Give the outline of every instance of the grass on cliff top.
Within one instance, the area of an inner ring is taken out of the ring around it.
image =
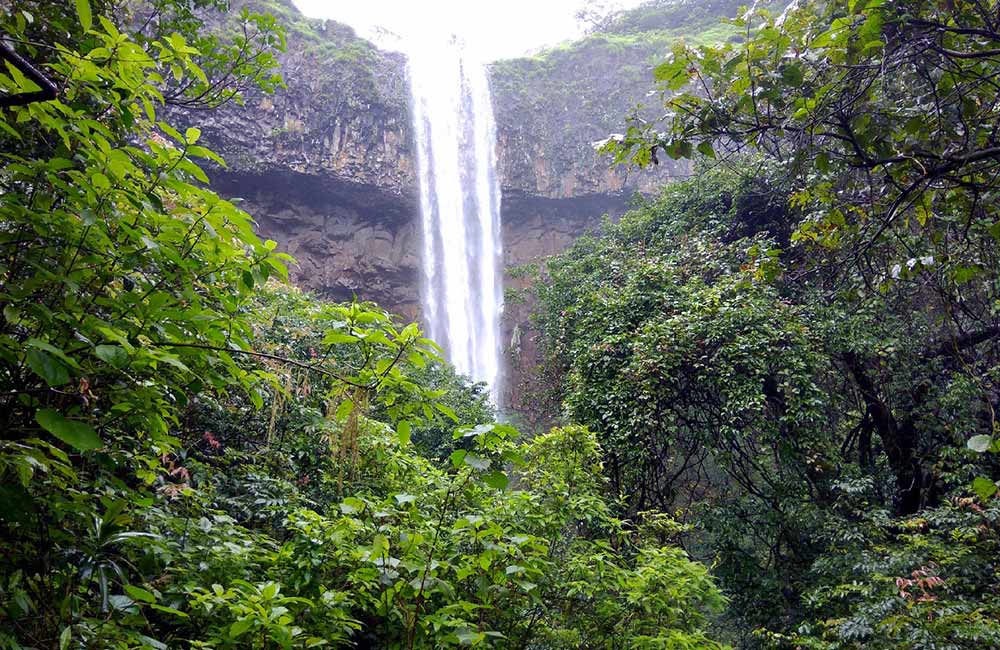
[[[714,45],[739,36],[740,29],[726,22],[722,14],[698,12],[678,23],[674,4],[654,1],[609,20],[602,30],[589,34],[583,38],[565,42],[530,56],[498,61],[493,64],[496,73],[503,75],[520,73],[535,74],[551,72],[567,63],[579,62],[596,53],[619,55],[628,54],[637,61],[641,58],[646,63],[654,65],[671,50],[673,44],[682,39],[692,46]]]
[[[595,26],[594,32],[626,34],[660,30],[693,29],[708,27],[722,19],[736,16],[742,5],[751,4],[750,0],[648,0],[638,6],[631,9],[615,12],[599,21]]]
[[[637,61],[644,56],[644,62],[655,66],[680,38],[695,47],[714,45],[739,37],[741,29],[725,21],[736,16],[742,6],[749,4],[748,0],[648,0],[637,7],[609,15],[595,25],[594,31],[583,38],[565,42],[530,56],[504,60],[494,63],[495,72],[502,74],[543,74],[556,71],[562,64],[580,62],[600,49],[606,54],[620,55],[628,53]],[[765,0],[760,6],[770,11],[780,11],[786,3],[782,0]]]
[[[492,64],[495,73],[501,76],[513,76],[547,74],[554,72],[566,65],[584,61],[598,53],[619,56],[629,54],[636,62],[641,61],[651,67],[662,60],[676,42],[682,39],[691,45],[697,46],[717,44],[738,36],[740,31],[731,24],[715,22],[695,31],[688,27],[648,31],[639,33],[623,34],[598,32],[573,41],[568,41],[530,56],[501,60]]]
[[[270,13],[287,29],[290,39],[299,40],[303,45],[303,50],[331,63],[340,63],[364,64],[374,61],[378,50],[373,44],[357,35],[353,28],[345,24],[330,20],[307,18],[288,0],[250,0],[245,4],[260,11]]]

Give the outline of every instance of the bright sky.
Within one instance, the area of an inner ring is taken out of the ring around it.
[[[423,34],[438,32],[458,34],[488,60],[518,56],[546,45],[552,45],[579,35],[583,28],[574,17],[578,10],[593,3],[586,0],[293,0],[300,10],[308,17],[334,19],[351,25],[363,36],[372,38],[372,27],[380,27],[400,35]],[[635,6],[642,0],[613,0],[599,2],[603,6]]]

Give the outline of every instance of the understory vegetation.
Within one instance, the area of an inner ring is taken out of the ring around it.
[[[370,303],[330,304],[288,285],[289,256],[255,234],[253,216],[212,191],[206,168],[226,162],[202,144],[200,129],[171,127],[178,110],[205,111],[279,88],[285,28],[269,13],[230,12],[226,0],[24,2],[0,7],[2,41],[55,82],[55,100],[12,61],[0,69],[0,420],[0,649],[441,648],[719,650],[736,647],[798,650],[971,649],[1000,647],[1000,435],[995,417],[1000,395],[999,6],[994,1],[854,0],[799,2],[778,13],[754,8],[731,23],[747,39],[698,47],[680,41],[656,73],[665,110],[661,120],[636,119],[602,148],[618,163],[646,166],[665,158],[694,159],[695,173],[539,266],[534,284],[540,339],[563,409],[560,427],[523,433],[498,420],[485,388],[454,372],[419,328]],[[609,18],[619,28],[674,6],[658,0],[635,14]]]
[[[997,409],[1000,346],[998,170],[996,78],[1000,63],[996,2],[851,1],[795,3],[778,13],[751,9],[732,22],[749,38],[717,47],[678,46],[656,70],[665,109],[660,121],[634,117],[627,130],[601,146],[619,162],[647,167],[668,158],[697,160],[696,173],[551,261],[538,274],[539,322],[552,376],[560,377],[565,417],[596,432],[605,452],[605,470],[627,513],[670,512],[691,525],[682,542],[694,557],[709,563],[730,603],[726,616],[729,638],[743,647],[810,648],[979,648],[1000,646],[1000,607]]]

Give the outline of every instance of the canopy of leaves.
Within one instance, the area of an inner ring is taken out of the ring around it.
[[[995,451],[998,362],[996,163],[998,37],[995,2],[797,2],[775,14],[756,7],[732,21],[745,35],[740,42],[693,48],[680,43],[656,71],[665,110],[659,120],[636,119],[602,147],[621,163],[656,164],[661,156],[701,159],[707,170],[551,262],[542,277],[540,318],[552,363],[565,370],[564,397],[569,416],[594,428],[609,447],[609,475],[634,508],[686,506],[702,529],[689,542],[717,560],[716,570],[733,599],[732,615],[768,631],[742,641],[793,648],[966,647],[995,644],[996,572],[989,555],[996,539],[995,502],[998,473],[995,459],[970,453]]]
[[[940,554],[916,552],[894,526],[913,526],[913,518],[889,525],[893,512],[908,516],[927,507],[924,517],[951,518],[947,495],[965,496],[981,461],[964,449],[970,432],[991,433],[997,359],[992,338],[957,344],[965,365],[957,365],[936,305],[927,302],[935,282],[931,269],[911,268],[907,278],[870,293],[827,288],[844,269],[817,269],[812,244],[790,236],[807,215],[790,202],[783,168],[747,161],[733,171],[705,167],[690,181],[669,186],[657,200],[646,203],[548,262],[536,287],[541,307],[538,316],[550,363],[560,370],[566,417],[594,428],[607,451],[605,471],[629,511],[679,511],[696,526],[684,543],[710,559],[731,599],[736,632],[758,626],[776,631],[791,629],[819,613],[805,606],[819,583],[832,590],[840,579],[850,581],[863,557],[905,557],[917,563],[896,575],[907,580],[922,567],[936,566],[957,606],[973,612],[953,625],[971,627],[964,643],[996,633],[977,623],[979,593],[996,582],[991,569],[980,580],[963,586],[964,568],[945,569]],[[985,560],[997,533],[990,513],[963,501],[968,519],[987,525],[961,552]],[[875,594],[904,606],[891,578],[874,567],[864,570]],[[903,634],[879,618],[859,640],[864,644],[898,642]],[[784,639],[778,635],[743,638],[747,644]],[[920,628],[932,640],[953,633]],[[823,630],[828,639],[839,639],[836,625]],[[861,599],[842,602],[861,607]]]

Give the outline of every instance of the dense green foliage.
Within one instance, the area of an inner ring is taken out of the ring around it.
[[[696,49],[681,44],[657,70],[666,109],[660,121],[638,119],[602,147],[622,163],[655,164],[661,156],[701,159],[700,172],[547,264],[539,288],[541,325],[552,365],[562,371],[566,417],[594,428],[608,452],[608,475],[633,512],[655,506],[696,523],[684,545],[715,564],[741,644],[794,648],[980,648],[1000,644],[996,459],[996,408],[1000,393],[996,176],[996,72],[1000,59],[995,2],[798,2],[777,15],[758,9],[735,20],[746,41]]]
[[[309,647],[722,648],[703,631],[724,603],[707,570],[672,544],[681,527],[665,517],[651,517],[638,524],[618,517],[603,477],[601,447],[585,427],[564,427],[519,443],[512,428],[494,423],[482,391],[444,365],[433,342],[372,304],[326,304],[281,285],[292,259],[255,235],[251,216],[212,192],[198,160],[225,163],[201,144],[197,127],[180,134],[163,118],[166,104],[212,108],[252,88],[266,92],[281,83],[272,70],[285,38],[271,17],[241,12],[238,31],[228,31],[232,18],[214,23],[233,38],[209,35],[203,21],[226,2],[153,1],[133,15],[114,15],[115,6],[78,1],[0,9],[0,30],[59,85],[58,99],[12,106],[0,112],[0,312],[0,500],[0,648],[304,648]],[[4,95],[34,90],[32,83],[10,64],[0,74]]]
[[[630,510],[680,511],[696,528],[684,541],[698,555],[712,561],[732,601],[732,615],[771,630],[795,629],[811,619],[866,645],[889,605],[905,608],[894,581],[929,566],[940,572],[956,604],[981,616],[996,616],[999,601],[977,602],[996,578],[992,550],[1000,539],[996,504],[986,509],[963,497],[980,468],[978,455],[964,448],[969,433],[982,429],[981,413],[974,407],[983,389],[962,370],[954,371],[930,358],[908,361],[907,346],[918,348],[935,334],[874,299],[857,312],[854,298],[830,297],[781,265],[804,268],[797,249],[775,257],[775,241],[786,237],[794,215],[785,210],[772,185],[728,172],[704,171],[691,181],[670,186],[659,199],[637,208],[598,237],[583,238],[568,252],[550,261],[538,291],[542,309],[540,321],[552,363],[563,369],[566,417],[592,426],[607,450],[606,473]],[[899,354],[894,376],[881,375],[881,390],[901,390],[918,381],[930,395],[919,412],[921,437],[916,458],[932,477],[923,505],[935,508],[895,520],[893,511],[909,515],[893,464],[850,364],[861,354],[877,355],[883,369]],[[995,640],[998,630],[980,626],[969,638]],[[863,577],[870,583],[854,590],[837,584]],[[920,625],[920,614],[913,612],[900,629]],[[830,615],[833,606],[843,608],[843,617]],[[889,635],[888,648],[902,637]]]

